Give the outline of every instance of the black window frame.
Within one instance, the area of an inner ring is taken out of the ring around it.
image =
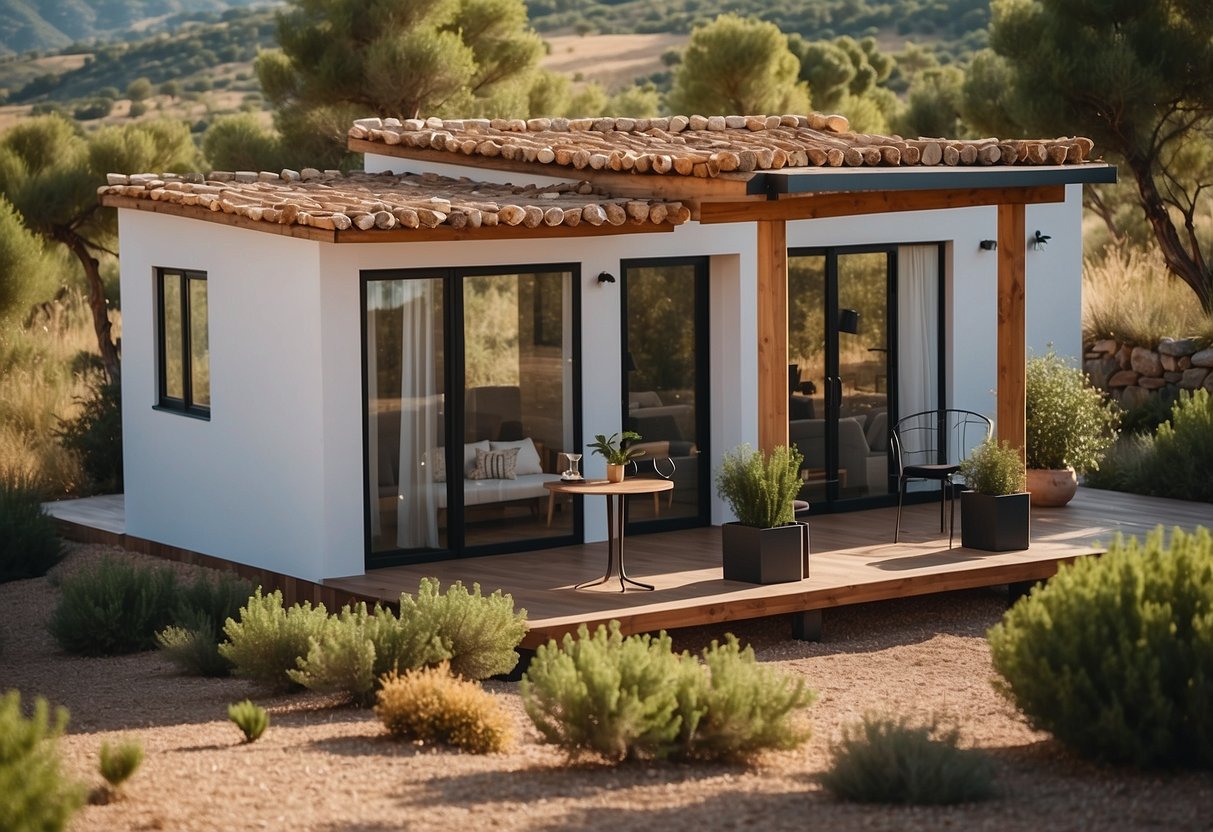
[[[193,341],[190,302],[190,281],[208,282],[208,275],[205,271],[172,267],[156,267],[155,272],[157,362],[157,402],[154,409],[178,413],[208,421],[211,416],[211,404],[198,404],[194,399],[192,349]],[[181,302],[181,340],[182,394],[181,398],[168,395],[166,328],[164,289],[165,281],[174,275],[178,277]],[[207,354],[209,363],[209,286],[207,286]]]

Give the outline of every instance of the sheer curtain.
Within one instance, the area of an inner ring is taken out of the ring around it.
[[[438,453],[439,413],[440,396],[435,370],[434,294],[436,281],[427,279],[394,282],[401,292],[402,328],[400,451],[400,498],[397,508],[397,545],[404,549],[439,548],[437,520],[437,489],[446,485],[432,482],[433,464],[422,464]]]
[[[938,407],[938,335],[939,247],[934,245],[901,246],[898,251],[898,405],[900,417]]]

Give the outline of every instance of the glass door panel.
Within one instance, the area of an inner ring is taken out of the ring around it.
[[[828,475],[826,425],[827,395],[832,395],[827,369],[826,282],[826,257],[822,255],[791,256],[788,262],[789,284],[789,439],[805,457],[801,475],[805,481],[801,498],[818,503],[827,499],[827,484],[832,478]]]
[[[707,444],[706,412],[701,412],[707,401],[706,370],[707,341],[706,260],[624,263],[623,280],[625,311],[624,343],[625,355],[625,428],[641,435],[637,442],[644,451],[631,475],[673,479],[674,489],[651,498],[629,500],[629,522],[650,527],[707,523],[707,471],[699,464]]]
[[[573,365],[571,311],[572,275],[568,272],[466,276],[461,282],[463,314],[463,444],[458,460],[463,466],[463,547],[474,548],[573,535],[574,518],[570,499],[550,498],[542,483],[557,479],[567,465],[562,458],[564,449],[573,449]]]
[[[368,281],[366,290],[368,486],[371,504],[370,552],[439,550],[448,547],[446,515],[448,500],[443,450],[444,352],[444,314],[443,281],[439,278]]]
[[[840,496],[844,498],[889,494],[887,445],[889,398],[888,371],[889,365],[888,288],[890,284],[890,256],[886,251],[837,255],[838,349],[838,430],[837,443],[839,459],[838,480]]]

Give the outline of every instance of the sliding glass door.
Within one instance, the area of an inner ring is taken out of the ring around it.
[[[802,497],[819,507],[883,497],[896,489],[889,452],[889,430],[899,414],[936,406],[940,400],[938,279],[941,247],[929,245],[793,250],[789,258],[789,437],[805,456]]]
[[[708,428],[708,261],[704,258],[624,261],[622,270],[624,302],[623,319],[625,427],[641,435],[638,443],[643,452],[632,473],[636,476],[671,478],[675,489],[648,499],[632,499],[629,503],[629,531],[655,531],[710,523],[709,479],[707,446]]]
[[[543,483],[557,479],[563,450],[579,447],[575,342],[575,282],[572,268],[550,267],[540,270],[470,270],[364,272],[366,429],[367,562],[376,566],[471,554],[487,554],[573,541],[579,532],[579,519],[570,500],[552,500]]]

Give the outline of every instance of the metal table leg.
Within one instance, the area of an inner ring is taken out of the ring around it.
[[[626,495],[618,494],[607,494],[608,556],[607,568],[603,577],[576,585],[573,589],[580,589],[599,585],[607,582],[611,579],[617,560],[621,592],[626,592],[628,583],[639,589],[653,591],[655,586],[638,581],[627,576],[624,561],[624,532],[626,525]]]

